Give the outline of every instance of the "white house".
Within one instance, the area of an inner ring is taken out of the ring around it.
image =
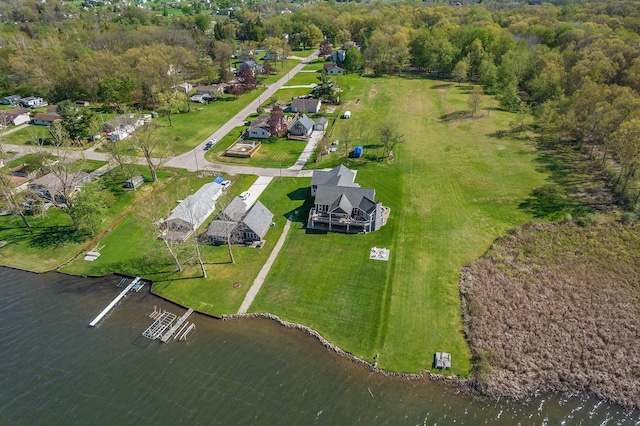
[[[30,117],[29,110],[25,108],[19,108],[14,110],[8,111],[0,111],[0,127],[7,124],[11,124],[17,126],[26,123],[30,122]]]
[[[31,108],[37,108],[41,107],[46,106],[49,104],[47,102],[43,100],[43,98],[31,96],[21,99],[21,102],[24,107]]]

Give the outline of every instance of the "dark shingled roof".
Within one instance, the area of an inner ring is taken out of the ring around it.
[[[325,205],[329,205],[329,212],[343,212],[347,214],[351,214],[353,207],[357,207],[364,211],[369,213],[375,210],[375,189],[369,188],[319,185],[317,189],[315,200],[315,204]]]

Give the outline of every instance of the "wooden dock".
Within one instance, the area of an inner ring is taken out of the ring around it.
[[[89,323],[89,326],[95,327],[102,318],[107,315],[110,310],[121,300],[140,279],[141,278],[137,277],[103,310],[94,320]]]
[[[170,329],[164,334],[160,340],[162,341],[160,342],[166,343],[171,337],[194,311],[195,310],[190,308],[186,311]]]

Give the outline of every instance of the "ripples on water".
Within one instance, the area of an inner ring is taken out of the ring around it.
[[[180,423],[214,425],[257,424],[328,424],[448,425],[452,424],[549,425],[568,424],[601,425],[640,424],[639,414],[589,397],[547,395],[518,403],[475,400],[442,383],[400,380],[370,374],[368,370],[337,357],[300,331],[287,329],[267,320],[217,321],[197,314],[190,317],[198,329],[186,341],[152,342],[139,335],[152,321],[147,317],[156,305],[180,315],[185,311],[142,291],[128,296],[96,329],[86,326],[118,293],[117,278],[89,279],[53,274],[37,275],[0,267],[0,424],[159,424]]]

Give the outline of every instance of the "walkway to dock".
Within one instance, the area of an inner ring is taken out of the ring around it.
[[[166,343],[171,337],[179,328],[184,322],[194,311],[195,310],[190,308],[186,311],[170,329],[162,336],[161,341],[161,342]]]
[[[121,300],[140,279],[141,278],[137,277],[103,310],[94,320],[89,323],[90,327],[95,327],[100,320]]]
[[[258,293],[266,278],[269,271],[270,271],[271,267],[283,245],[291,225],[291,221],[287,220],[281,235],[269,257],[263,266],[246,295],[238,311],[238,314],[243,314],[247,312],[255,297]]]

